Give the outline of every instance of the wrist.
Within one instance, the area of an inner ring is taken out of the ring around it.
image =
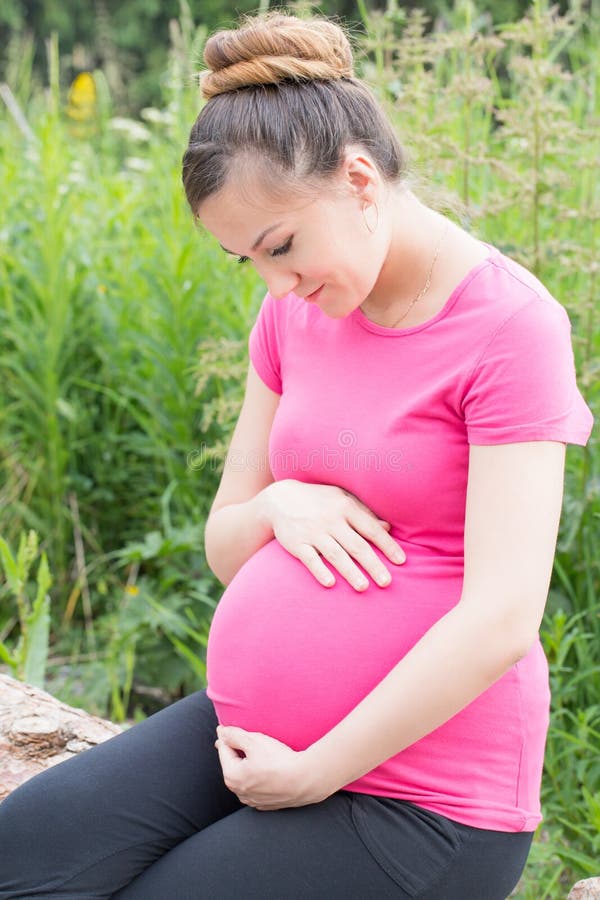
[[[313,744],[299,754],[302,770],[302,777],[308,794],[315,798],[312,802],[319,802],[325,799],[338,790],[343,786],[335,776],[335,772],[328,769],[317,747]]]
[[[274,530],[274,522],[276,507],[275,495],[281,490],[282,485],[291,481],[291,479],[283,479],[272,482],[260,491],[253,499],[255,505],[257,521],[261,526],[270,528],[272,534]]]
[[[272,515],[272,506],[271,489],[276,482],[273,482],[253,497],[251,502],[254,506],[256,522],[261,529],[265,529],[271,533],[271,537],[274,537]]]

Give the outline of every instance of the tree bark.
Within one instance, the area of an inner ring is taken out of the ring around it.
[[[121,728],[115,724],[63,703],[44,691],[6,675],[0,674],[0,802],[22,783],[38,773],[91,747],[121,732]]]
[[[579,881],[574,885],[569,894],[567,900],[600,900],[600,877],[591,878]]]

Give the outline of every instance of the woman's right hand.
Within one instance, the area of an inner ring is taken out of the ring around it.
[[[272,528],[276,539],[291,554],[300,560],[323,586],[332,586],[336,581],[322,559],[326,560],[358,591],[366,590],[369,583],[353,560],[357,561],[379,586],[386,586],[391,580],[390,574],[370,545],[375,545],[395,564],[402,564],[407,556],[388,532],[390,524],[380,519],[353,494],[337,486],[307,483],[292,479],[284,479],[270,484],[262,492],[262,513]]]

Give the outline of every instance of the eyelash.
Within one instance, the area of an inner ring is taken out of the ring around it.
[[[275,248],[270,256],[274,257],[282,255],[288,252],[291,246],[292,238],[290,238],[285,244],[278,248]],[[250,258],[243,256],[242,257],[238,257],[237,262],[240,264],[247,262]]]

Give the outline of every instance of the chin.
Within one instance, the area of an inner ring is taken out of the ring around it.
[[[349,298],[349,292],[340,292],[340,295],[344,298],[342,302],[338,303],[332,303],[326,298],[325,302],[317,301],[317,305],[326,316],[335,319],[340,319],[345,318],[352,314],[356,308],[360,306],[366,298],[361,294],[353,298]]]
[[[335,319],[340,319],[345,318],[351,314],[352,308],[337,309],[333,309],[329,308],[327,309],[323,308],[320,304],[317,304],[323,313],[330,318]]]

